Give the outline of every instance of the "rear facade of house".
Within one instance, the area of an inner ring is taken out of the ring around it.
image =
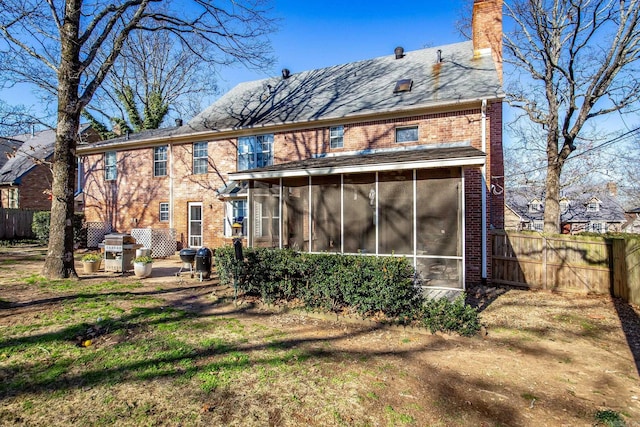
[[[504,204],[501,193],[502,177],[501,1],[475,1],[473,41],[408,52],[398,49],[388,56],[296,74],[284,69],[280,77],[240,84],[183,126],[131,135],[80,148],[86,220],[120,232],[146,227],[173,230],[178,247],[217,247],[230,243],[235,233],[243,236],[245,245],[296,249],[301,251],[377,255],[405,256],[413,262],[423,285],[454,290],[490,277],[490,228],[503,228]]]

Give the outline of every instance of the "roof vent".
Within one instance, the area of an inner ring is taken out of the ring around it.
[[[183,120],[181,118],[177,118],[176,120],[175,118],[175,126],[177,127],[181,127],[183,124]]]
[[[441,63],[442,61],[442,50],[438,49],[437,52],[437,63]]]
[[[395,59],[400,59],[404,57],[404,48],[400,46],[399,46],[394,49],[395,57]]]
[[[394,93],[408,92],[411,91],[412,86],[413,82],[412,79],[400,79],[402,80],[398,80],[394,89]]]
[[[282,69],[282,75],[283,79],[288,79],[291,75],[290,70],[286,68]]]

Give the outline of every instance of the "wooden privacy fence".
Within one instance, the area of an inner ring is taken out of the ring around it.
[[[546,289],[564,292],[573,292],[603,294],[611,294],[640,305],[640,238],[617,238],[593,236],[545,236],[541,234],[494,231],[492,235],[492,279],[494,283],[538,289]]]
[[[36,211],[32,210],[10,209],[0,208],[0,240],[34,238],[35,236],[32,230],[32,226],[33,216]]]

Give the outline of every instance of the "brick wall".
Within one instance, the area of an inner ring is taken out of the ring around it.
[[[84,157],[86,205],[85,212],[88,221],[110,222],[119,232],[129,232],[131,228],[152,227],[156,228],[169,227],[169,222],[159,222],[159,203],[170,201],[170,177],[153,177],[153,147],[117,152],[118,171],[117,180],[105,182],[103,154]],[[275,133],[274,138],[274,162],[279,163],[308,158],[318,153],[356,151],[365,149],[398,147],[395,141],[395,128],[399,126],[419,125],[419,141],[405,145],[469,142],[478,149],[482,148],[481,109],[477,108],[454,112],[429,114],[394,120],[385,120],[345,124],[343,148],[329,150],[329,126],[297,131]],[[228,183],[228,173],[236,171],[236,139],[208,141],[209,173],[200,175],[192,174],[192,143],[172,145],[169,156],[173,165],[173,222],[178,242],[184,246],[188,246],[188,209],[190,203],[201,203],[203,215],[203,245],[214,248],[230,243],[231,239],[224,237],[225,202],[218,199],[216,190]],[[502,104],[498,102],[489,105],[487,111],[487,147],[491,150],[487,159],[487,174],[484,183],[480,168],[466,168],[464,172],[466,215],[466,275],[468,284],[480,282],[482,271],[481,232],[482,210],[481,189],[484,184],[487,190],[487,218],[496,224],[503,224],[502,196],[491,191],[492,180],[503,174],[501,137],[502,119]],[[490,239],[487,239],[487,254],[490,254]]]

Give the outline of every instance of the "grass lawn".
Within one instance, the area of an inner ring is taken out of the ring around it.
[[[154,263],[154,277],[142,280],[105,273],[75,281],[47,281],[38,275],[43,253],[35,251],[3,253],[0,276],[0,425],[94,425],[391,426],[529,426],[586,425],[633,425],[640,417],[640,379],[612,300],[517,291],[501,292],[481,314],[490,335],[471,338],[430,334],[417,330],[382,327],[372,322],[357,323],[276,310],[245,299],[234,305],[231,290],[211,281],[174,277],[181,261],[172,259]]]

